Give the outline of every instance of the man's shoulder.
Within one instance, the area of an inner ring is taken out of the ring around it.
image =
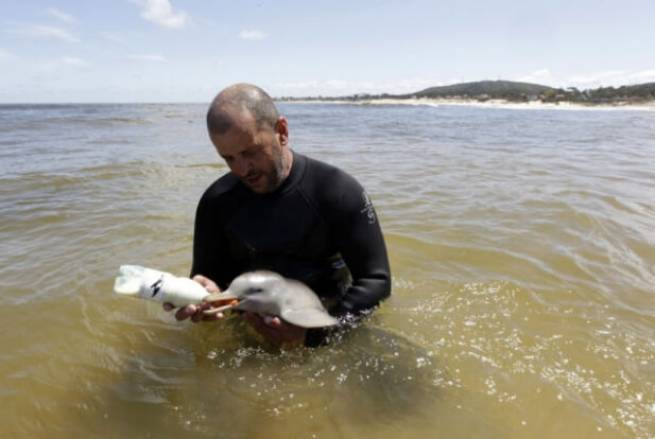
[[[307,174],[308,180],[316,183],[316,188],[322,191],[327,192],[338,190],[345,190],[353,186],[359,186],[357,180],[350,174],[337,166],[309,157],[305,156],[307,163]]]
[[[360,209],[361,200],[365,192],[362,186],[351,174],[336,166],[311,158],[307,158],[307,167],[304,188],[306,192],[324,215],[331,217],[336,214]]]
[[[226,197],[230,194],[237,192],[239,187],[239,180],[231,173],[227,173],[215,181],[206,189],[201,198],[201,202],[207,202],[216,201]]]

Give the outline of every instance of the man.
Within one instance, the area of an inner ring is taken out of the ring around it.
[[[338,169],[292,151],[289,146],[288,122],[278,111],[269,95],[258,87],[247,84],[236,84],[221,91],[211,104],[206,118],[210,140],[231,171],[216,181],[204,192],[197,209],[195,224],[192,277],[211,292],[226,289],[232,279],[244,272],[259,269],[268,269],[289,278],[300,280],[312,288],[327,305],[329,312],[345,324],[371,310],[390,294],[390,273],[385,244],[372,204],[366,193],[355,179]],[[303,329],[285,322],[275,316],[262,317],[247,312],[244,317],[264,337],[275,344],[302,342],[311,346],[321,344],[323,331]],[[177,311],[176,318],[181,321],[189,317],[194,321],[205,319],[202,312],[209,304],[199,306],[191,305]]]

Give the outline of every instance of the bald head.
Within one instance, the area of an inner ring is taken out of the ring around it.
[[[279,113],[272,99],[265,91],[258,87],[250,84],[241,83],[227,87],[216,96],[210,105],[207,115],[207,124],[209,132],[215,134],[224,134],[235,126],[239,126],[243,123],[254,121],[258,129],[269,127],[274,130],[279,118]]]
[[[210,140],[219,154],[225,161],[233,175],[240,179],[243,184],[256,193],[268,193],[279,187],[289,174],[293,161],[293,155],[288,144],[288,124],[286,119],[279,114],[270,96],[260,88],[249,84],[235,84],[221,91],[212,102],[207,114],[207,122]]]

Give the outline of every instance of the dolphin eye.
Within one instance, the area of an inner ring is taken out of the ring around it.
[[[263,292],[263,289],[260,287],[252,287],[248,290],[248,294],[254,294]]]

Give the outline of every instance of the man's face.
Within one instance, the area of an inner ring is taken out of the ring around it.
[[[267,193],[276,189],[286,176],[284,165],[284,148],[287,148],[286,141],[286,134],[282,135],[279,128],[274,129],[264,125],[260,130],[252,120],[231,128],[224,134],[210,133],[210,138],[219,154],[223,158],[233,174],[239,178],[249,189],[256,193]],[[282,119],[285,128],[286,130],[286,121]]]

